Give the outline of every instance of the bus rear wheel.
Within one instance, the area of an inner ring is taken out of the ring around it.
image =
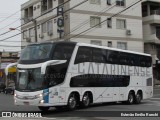
[[[133,104],[135,99],[134,93],[133,92],[129,92],[127,103],[129,104]]]
[[[135,101],[136,104],[140,104],[142,99],[142,95],[139,91],[136,96]]]
[[[68,108],[69,110],[73,110],[76,109],[77,103],[77,99],[75,95],[75,94],[72,93],[69,97],[68,102]]]
[[[46,112],[48,111],[50,107],[48,107],[38,106],[38,107],[41,111]]]
[[[91,102],[90,97],[88,93],[85,93],[82,99],[82,104],[81,102],[82,107],[88,107],[90,104],[90,100]]]

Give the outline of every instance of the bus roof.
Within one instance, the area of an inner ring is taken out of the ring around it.
[[[121,51],[122,52],[135,54],[147,56],[151,56],[152,55],[148,54],[137,52],[126,50],[125,50],[114,48],[104,46],[100,46],[91,44],[83,43],[77,43],[78,46],[86,46],[90,47],[99,48],[110,50],[117,51]]]
[[[122,52],[135,54],[147,56],[151,56],[152,55],[138,52],[131,51],[129,50],[125,50],[114,48],[104,46],[100,46],[91,44],[84,43],[74,42],[67,41],[61,40],[63,41],[49,41],[37,43],[29,44],[29,46],[32,45],[44,44],[49,43],[62,43],[69,44],[67,43],[72,44],[77,44],[79,46],[85,46],[97,48],[106,49],[116,51],[121,51]]]

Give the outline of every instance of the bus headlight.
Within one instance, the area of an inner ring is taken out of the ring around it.
[[[39,94],[35,96],[35,98],[39,98],[43,97],[43,94]]]
[[[40,103],[44,103],[44,100],[40,100],[39,104]]]
[[[17,94],[14,94],[14,97],[17,97]]]

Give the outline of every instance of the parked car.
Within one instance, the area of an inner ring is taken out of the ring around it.
[[[7,94],[12,94],[13,95],[14,94],[15,86],[13,85],[9,85],[9,86],[5,88],[4,93]]]
[[[6,86],[5,84],[1,83],[0,86],[0,93],[3,92],[4,93]]]

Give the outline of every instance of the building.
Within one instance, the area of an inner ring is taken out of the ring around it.
[[[0,83],[5,83],[7,87],[9,84],[10,83],[11,83],[15,82],[16,78],[16,68],[11,68],[9,69],[9,73],[7,77],[7,78],[6,80],[5,69],[7,66],[8,65],[12,63],[18,62],[16,61],[19,59],[18,54],[17,52],[0,52]]]
[[[115,16],[114,15],[130,6],[137,1],[133,0],[87,0],[89,1],[81,0],[69,0],[71,1],[65,0],[29,0],[28,2],[24,3],[21,7],[22,25],[21,30],[23,31],[22,40],[22,47],[32,42],[56,41],[62,39],[69,41],[73,41],[89,43],[100,45],[117,48],[130,50],[140,52],[144,52],[144,47],[142,27],[142,16],[141,1],[132,7],[128,9],[122,13]],[[96,25],[98,25],[94,28],[84,33],[79,35],[79,34],[88,29]],[[53,9],[57,7],[59,5],[58,9]],[[65,4],[61,4],[65,2]],[[102,22],[102,24],[98,24]]]
[[[156,80],[160,80],[160,0],[144,0],[142,4],[142,8],[143,24],[143,28],[144,44],[144,52],[147,53],[151,54],[153,59],[152,59],[154,67],[153,69],[154,71],[154,77]]]

